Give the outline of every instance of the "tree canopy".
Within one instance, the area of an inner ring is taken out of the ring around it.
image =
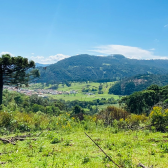
[[[22,56],[13,57],[8,54],[4,54],[6,55],[2,55],[2,57],[0,57],[0,106],[2,103],[2,99],[3,85],[15,85],[13,84],[19,85],[23,84],[28,85],[28,82],[36,77],[39,77],[40,75],[38,70],[34,69],[35,68],[35,64],[34,61],[28,61],[28,59],[26,58],[20,57]],[[32,70],[28,72],[29,69],[31,69]]]
[[[137,92],[135,92],[132,94],[128,96],[123,97],[120,101],[121,105],[123,105],[124,109],[131,113],[140,114],[144,113],[149,114],[153,106],[163,106],[163,108],[167,108],[168,106],[168,85],[161,87],[160,87],[156,85],[151,85],[145,90]]]

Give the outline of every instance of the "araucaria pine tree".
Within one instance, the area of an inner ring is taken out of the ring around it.
[[[35,65],[34,61],[28,61],[28,59],[20,56],[15,57],[11,57],[9,54],[5,54],[4,56],[3,54],[1,58],[0,56],[0,106],[2,103],[2,97],[3,89],[3,85],[19,85],[23,84],[28,85],[28,82],[32,79],[36,77],[40,77],[39,72],[37,69],[34,69],[35,67]],[[32,69],[32,70],[28,72],[29,69]]]

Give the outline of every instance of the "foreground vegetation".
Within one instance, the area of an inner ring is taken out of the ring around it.
[[[157,120],[155,120],[158,113],[159,113],[159,119],[163,115],[163,119],[167,119],[168,113],[161,113],[162,108],[156,107],[154,108],[150,116],[130,114],[120,109],[113,107],[108,107],[107,109],[96,115],[92,116],[84,115],[84,118],[80,121],[79,115],[73,115],[73,113],[63,113],[57,116],[53,115],[45,114],[41,112],[32,113],[13,111],[8,111],[1,110],[0,115],[0,132],[1,136],[0,147],[0,163],[5,167],[66,167],[96,167],[116,167],[98,148],[85,134],[85,132],[92,137],[92,138],[120,167],[131,168],[137,167],[139,163],[150,167],[152,165],[155,167],[164,168],[168,166],[167,160],[168,156],[168,134],[166,133],[157,132],[157,127],[153,124],[156,124]]]
[[[148,94],[157,98],[157,94],[153,85],[147,91],[143,91],[142,93],[144,108],[149,109],[147,105],[153,110],[149,111],[139,111],[139,114],[133,114],[138,112],[136,110],[130,114],[127,101],[131,100],[131,96],[138,97],[138,93],[121,99],[127,102],[121,104],[125,109],[118,108],[110,105],[115,102],[115,99],[98,99],[90,101],[78,101],[80,100],[71,101],[43,98],[34,95],[29,97],[16,92],[10,92],[6,90],[3,93],[3,103],[0,107],[0,164],[4,167],[28,167],[32,168],[43,167],[86,167],[90,168],[105,167],[114,167],[135,168],[138,164],[142,164],[147,167],[162,168],[168,167],[167,159],[168,157],[168,110],[165,105],[163,107],[155,105],[154,107],[150,106],[149,96],[145,99]],[[104,150],[107,155],[111,157],[118,166],[117,166],[107,158],[93,142],[84,134],[87,133],[93,140],[97,144]],[[104,109],[95,111],[93,107],[103,103]],[[164,93],[159,100],[164,100],[166,97],[166,88],[159,90]],[[91,109],[88,113],[87,109]],[[156,100],[151,97],[152,100]],[[167,103],[167,99],[164,104]]]
[[[1,164],[4,163],[2,167],[28,167],[32,168],[39,167],[74,167],[78,168],[83,167],[93,168],[104,167],[117,167],[111,162],[105,156],[93,143],[83,132],[86,131],[92,137],[94,141],[98,143],[107,154],[120,166],[129,168],[133,167],[137,167],[139,163],[150,167],[152,164],[154,168],[158,167],[163,168],[168,167],[167,159],[168,157],[168,138],[167,134],[154,133],[147,131],[132,131],[120,132],[116,134],[112,132],[112,128],[101,129],[101,127],[97,128],[94,126],[88,127],[89,130],[85,130],[81,124],[79,129],[76,128],[66,131],[64,129],[60,130],[50,131],[44,131],[38,136],[39,132],[35,132],[31,133],[32,137],[29,137],[25,140],[16,142],[16,145],[8,144],[3,144],[1,143],[0,147],[1,157]]]

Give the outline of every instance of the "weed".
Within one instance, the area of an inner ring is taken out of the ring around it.
[[[82,161],[82,164],[85,164],[89,162],[90,160],[91,159],[87,156],[85,156]]]
[[[149,136],[150,132],[149,130],[145,130],[144,132],[145,136]]]
[[[156,132],[156,127],[155,126],[151,126],[151,130],[152,132]]]
[[[66,140],[64,144],[66,146],[70,146],[70,140]]]
[[[164,153],[168,153],[168,143],[163,143],[159,145],[161,146],[160,147],[163,152]]]
[[[119,164],[120,164],[121,167],[128,168],[133,168],[134,167],[131,159],[129,158],[123,158],[125,159],[121,159]]]
[[[104,157],[103,158],[103,163],[106,163],[112,161],[106,156]]]
[[[54,137],[53,133],[48,133],[47,136],[48,139],[53,139]]]
[[[105,149],[106,147],[107,149],[112,150],[114,147],[115,146],[114,143],[113,143],[109,141],[107,141],[105,145]]]
[[[52,144],[60,143],[62,141],[58,138],[57,137],[53,138],[53,140],[51,141],[51,145]]]
[[[43,167],[46,168],[47,168],[47,164],[48,166],[47,161],[47,157],[43,162]]]
[[[155,155],[156,151],[153,149],[150,150],[150,155]]]
[[[40,152],[44,151],[43,150],[43,146],[40,146],[39,151]]]

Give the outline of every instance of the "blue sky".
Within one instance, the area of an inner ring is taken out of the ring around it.
[[[118,54],[122,54],[129,58],[146,59],[159,59],[168,58],[168,0],[26,0],[0,0],[0,54],[9,53],[14,56],[21,56],[26,57],[40,63],[54,63],[64,58],[79,54],[103,55]]]

